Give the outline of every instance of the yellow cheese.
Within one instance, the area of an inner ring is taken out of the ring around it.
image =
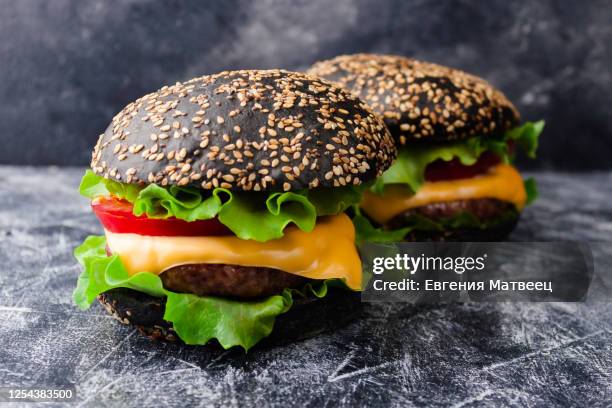
[[[485,174],[473,178],[432,182],[427,182],[414,194],[404,185],[386,185],[383,195],[366,192],[360,205],[364,212],[375,221],[382,224],[390,220],[395,216],[410,209],[433,203],[482,198],[491,198],[515,204],[519,210],[524,207],[526,200],[526,193],[522,179],[518,171],[512,166],[505,164],[500,164],[493,167]]]
[[[319,218],[312,232],[305,232],[293,226],[287,228],[282,238],[266,242],[239,239],[235,236],[172,237],[162,236],[145,236],[128,233],[114,233],[106,231],[107,244],[112,253],[120,257],[130,275],[143,271],[159,274],[172,267],[185,264],[205,263],[226,264],[275,268],[293,274],[314,279],[341,278],[351,289],[360,290],[362,274],[361,263],[355,244],[355,231],[352,222],[346,214]]]

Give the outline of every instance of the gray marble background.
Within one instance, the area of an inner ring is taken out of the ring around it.
[[[503,90],[519,107],[526,119],[544,118],[548,121],[538,162],[529,165],[541,168],[570,170],[611,168],[609,153],[612,149],[612,46],[612,4],[608,1],[553,1],[461,0],[439,1],[409,0],[319,0],[279,1],[266,0],[184,1],[124,0],[93,1],[67,0],[0,0],[0,122],[2,126],[0,163],[82,165],[88,162],[91,146],[116,112],[130,101],[167,83],[225,69],[281,67],[300,70],[318,59],[359,51],[401,54],[457,67],[482,75]]]

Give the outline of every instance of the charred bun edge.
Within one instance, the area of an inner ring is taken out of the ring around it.
[[[273,330],[270,336],[262,340],[256,347],[276,346],[312,337],[321,333],[341,328],[359,317],[361,310],[360,294],[346,290],[329,288],[327,296],[320,298],[313,297],[303,298],[295,298],[292,308],[287,312],[277,317]],[[165,298],[154,297],[131,289],[123,288],[115,288],[98,296],[98,300],[111,315],[122,323],[135,326],[141,333],[152,339],[182,343],[171,323],[164,320]],[[211,341],[206,346],[219,348],[221,346],[215,341]]]
[[[339,56],[330,60],[317,62],[309,69],[309,73],[320,76],[336,83],[359,96],[384,118],[385,123],[400,146],[414,141],[439,142],[465,139],[474,136],[498,136],[518,125],[520,118],[518,111],[505,95],[483,79],[457,69],[398,56],[369,54],[356,54]]]
[[[396,155],[395,145],[382,120],[361,100],[330,82],[310,75],[279,70],[244,70],[223,72],[164,87],[131,103],[115,116],[105,132],[99,138],[92,155],[91,167],[96,174],[122,183],[191,186],[203,189],[223,188],[246,191],[283,191],[362,184],[374,179],[390,166]]]

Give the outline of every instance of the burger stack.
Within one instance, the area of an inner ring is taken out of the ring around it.
[[[520,123],[518,112],[503,94],[481,79],[454,69],[399,57],[359,54],[316,63],[307,74],[278,70],[228,71],[166,86],[127,105],[100,136],[92,154],[91,169],[84,175],[80,188],[103,227],[103,235],[87,237],[74,253],[83,268],[73,297],[76,304],[85,310],[97,298],[114,317],[151,337],[199,345],[211,344],[248,349],[261,342],[280,343],[302,338],[340,326],[358,315],[359,293],[363,285],[358,243],[425,240],[498,240],[510,232],[533,194],[533,183],[525,183],[510,162],[518,149],[533,157],[542,123]]]

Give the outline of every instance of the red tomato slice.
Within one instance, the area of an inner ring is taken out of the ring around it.
[[[94,212],[104,227],[108,231],[116,233],[133,233],[141,235],[158,236],[200,236],[227,235],[232,234],[230,230],[216,219],[204,220],[200,220],[189,222],[173,217],[165,219],[155,219],[144,216],[137,216],[132,213],[132,204],[127,201],[111,197],[101,197],[94,200],[91,205]]]
[[[458,179],[471,178],[484,173],[491,167],[499,163],[501,158],[492,152],[485,152],[478,158],[477,162],[469,166],[462,164],[458,158],[456,158],[450,161],[436,160],[428,165],[425,170],[425,179],[432,182],[446,180],[453,180]]]

